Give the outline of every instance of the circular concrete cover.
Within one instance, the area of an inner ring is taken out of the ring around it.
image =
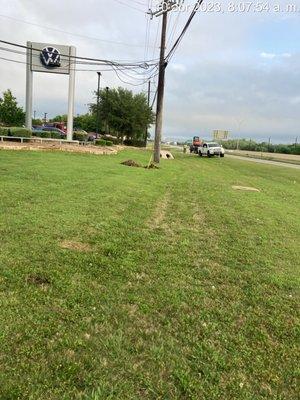
[[[164,159],[174,159],[174,157],[169,151],[161,150],[160,155],[161,158]]]

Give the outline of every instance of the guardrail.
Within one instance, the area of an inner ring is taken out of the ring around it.
[[[1,142],[8,141],[16,140],[22,142],[20,143],[24,143],[24,141],[29,142],[37,142],[41,143],[46,142],[59,143],[60,145],[65,144],[77,144],[77,145],[81,144],[81,142],[77,140],[73,140],[59,139],[46,138],[34,137],[23,137],[5,136],[0,136],[0,140]]]

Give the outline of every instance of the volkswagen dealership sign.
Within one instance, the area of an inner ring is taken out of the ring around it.
[[[47,68],[61,67],[60,58],[60,53],[56,48],[51,46],[48,46],[41,50],[40,57],[42,64]]]
[[[31,42],[31,55],[30,59],[31,69],[34,72],[44,72],[62,74],[69,74],[71,65],[70,56],[71,58],[71,47],[69,46],[58,45],[49,43],[43,43]]]
[[[73,132],[74,99],[75,89],[75,82],[76,48],[72,46],[60,45],[49,43],[27,42],[26,91],[26,127],[31,130],[32,126],[32,108],[33,86],[33,72],[39,72],[69,75],[68,106],[67,138],[70,142],[72,140]]]

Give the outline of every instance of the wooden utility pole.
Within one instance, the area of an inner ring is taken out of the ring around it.
[[[154,162],[159,164],[160,160],[161,141],[162,129],[163,107],[164,94],[165,78],[166,63],[165,58],[166,38],[167,24],[167,10],[163,14],[162,26],[161,37],[160,58],[159,69],[159,74],[157,94],[156,122],[155,130],[154,153]]]

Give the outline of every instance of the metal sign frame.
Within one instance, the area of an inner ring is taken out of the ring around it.
[[[75,93],[75,66],[76,48],[72,46],[57,45],[46,43],[27,42],[27,56],[26,79],[26,128],[32,130],[32,105],[33,83],[33,72],[37,72],[61,74],[69,75],[68,102],[67,138],[67,140],[72,140],[73,136],[74,97]]]

